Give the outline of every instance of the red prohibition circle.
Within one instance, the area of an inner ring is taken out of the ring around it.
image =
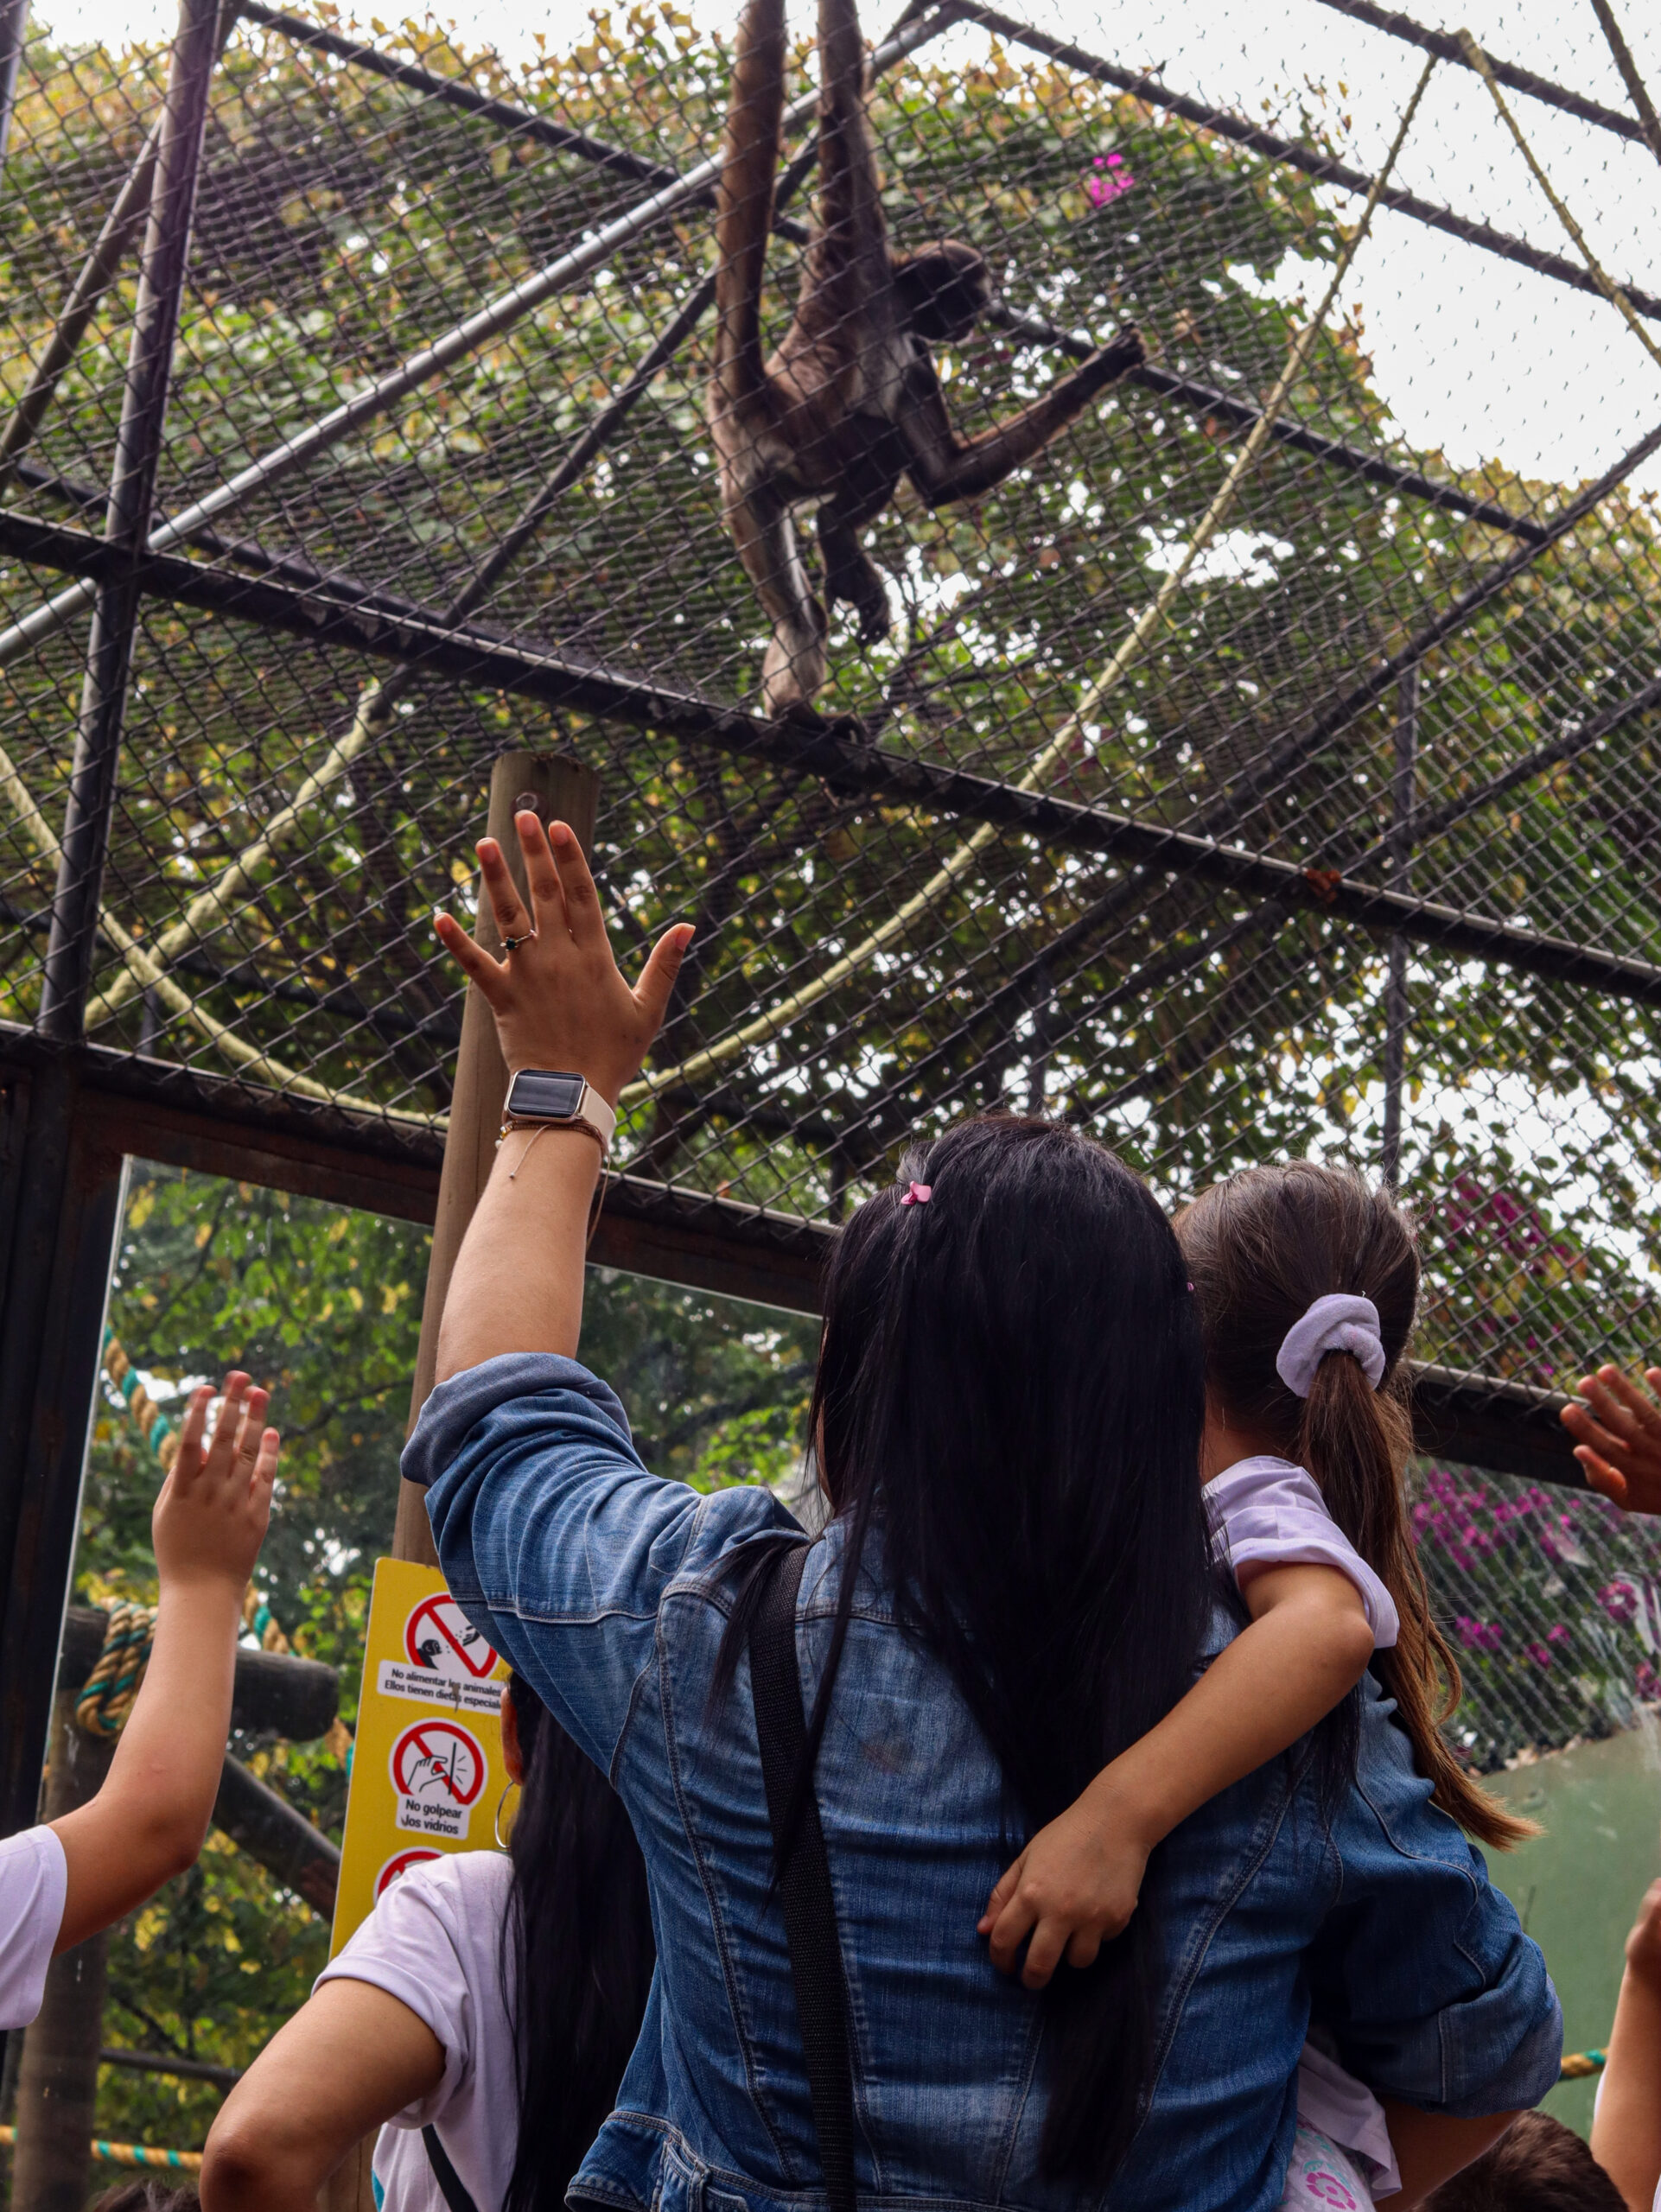
[[[404,1649],[410,1666],[438,1673],[448,1679],[483,1681],[494,1672],[498,1655],[469,1624],[449,1593],[440,1591],[426,1599],[410,1613],[404,1630]]]
[[[376,1902],[400,1878],[416,1865],[441,1858],[443,1854],[432,1847],[414,1847],[395,1854],[385,1862],[376,1877],[373,1892]]]
[[[393,1785],[401,1795],[430,1804],[465,1810],[475,1802],[483,1789],[487,1770],[486,1755],[474,1736],[455,1722],[437,1719],[418,1721],[403,1732],[393,1747],[390,1766]]]

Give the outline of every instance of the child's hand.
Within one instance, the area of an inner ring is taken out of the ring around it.
[[[1651,1885],[1641,1904],[1637,1919],[1626,1940],[1626,1958],[1628,1973],[1651,1989],[1661,1994],[1661,1879]]]
[[[1577,1389],[1588,1404],[1569,1403],[1561,1410],[1562,1424],[1577,1440],[1574,1454],[1582,1465],[1589,1485],[1630,1511],[1661,1514],[1661,1367],[1651,1367],[1645,1375],[1652,1395],[1649,1396],[1611,1363],[1578,1382]]]
[[[262,1426],[270,1393],[251,1384],[248,1375],[235,1370],[224,1378],[222,1406],[211,1442],[204,1451],[203,1440],[212,1391],[205,1386],[194,1393],[183,1424],[179,1451],[153,1510],[152,1534],[158,1573],[162,1587],[222,1580],[239,1595],[254,1567],[267,1528],[280,1444],[278,1431]]]
[[[1015,1971],[1020,1944],[1031,1934],[1021,1980],[1029,1989],[1045,1987],[1062,1958],[1080,1969],[1094,1963],[1102,1943],[1120,1934],[1134,1914],[1150,1847],[1123,1810],[1104,1795],[1101,1777],[1092,1789],[1035,1835],[996,1885],[977,1930],[989,1937],[992,1962],[1007,1974]]]

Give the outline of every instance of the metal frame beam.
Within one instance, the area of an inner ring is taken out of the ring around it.
[[[85,1046],[73,1052],[83,1142],[105,1152],[159,1161],[430,1224],[436,1205],[442,1145],[362,1116],[318,1116],[232,1083]],[[830,1224],[688,1192],[625,1173],[609,1181],[590,1257],[597,1264],[805,1314],[818,1313],[823,1268],[838,1231]],[[1561,1395],[1470,1372],[1425,1366],[1416,1376],[1420,1448],[1486,1468],[1584,1488],[1570,1442],[1557,1420]],[[67,1063],[26,1030],[0,1023],[0,1086]]]
[[[499,643],[384,613],[222,574],[173,556],[149,556],[137,565],[147,588],[158,597],[259,623],[321,646],[339,644],[465,683],[481,684],[615,719],[822,780],[845,793],[907,802],[942,814],[993,823],[1057,846],[1123,858],[1143,872],[1184,874],[1476,958],[1497,961],[1520,972],[1589,986],[1647,1004],[1661,1005],[1661,964],[1614,955],[1423,899],[1371,886],[1333,869],[1237,849],[1212,832],[1187,832],[855,742],[835,733],[799,729],[522,644]],[[97,576],[118,555],[87,535],[0,516],[0,549]],[[1661,677],[1597,717],[1604,732],[1661,703]]]
[[[1500,84],[1633,143],[1645,143],[1645,131],[1631,117],[1513,64],[1489,57],[1493,73]],[[1403,13],[1377,6],[1372,0],[1318,0],[1320,4],[1460,67],[1471,68],[1468,57],[1454,35],[1430,29]]]

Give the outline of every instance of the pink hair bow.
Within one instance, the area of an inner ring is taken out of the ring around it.
[[[928,1204],[932,1196],[932,1186],[913,1180],[901,1198],[901,1207]]]

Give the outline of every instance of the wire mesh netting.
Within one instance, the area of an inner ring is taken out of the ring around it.
[[[1355,267],[1398,305],[1384,359],[1352,283],[1319,329],[1229,515],[1108,694],[1099,681],[1186,559],[1354,229],[1425,58],[1357,0],[1287,0],[1284,21],[1141,9],[1065,24],[957,1],[877,24],[869,110],[894,251],[961,238],[985,258],[988,312],[933,353],[952,421],[978,435],[1134,325],[1146,355],[999,484],[934,506],[906,480],[862,529],[888,604],[888,635],[834,607],[816,728],[755,712],[767,626],[726,524],[705,401],[713,355],[714,194],[734,42],[666,7],[600,18],[573,51],[503,57],[426,26],[359,37],[245,3],[220,25],[150,527],[156,561],[138,590],[84,1031],[92,1040],[401,1129],[442,1132],[461,1003],[425,924],[436,904],[468,916],[488,764],[511,746],[571,749],[600,772],[596,867],[628,958],[672,918],[698,925],[674,1014],[624,1119],[620,1163],[668,1186],[830,1220],[890,1168],[900,1138],[996,1103],[1064,1111],[1117,1143],[1169,1199],[1249,1160],[1308,1153],[1398,1167],[1422,1222],[1429,1286],[1420,1350],[1450,1367],[1559,1387],[1593,1357],[1653,1355],[1661,790],[1654,615],[1661,379],[1539,191],[1478,74],[1439,62]],[[3,175],[7,313],[0,330],[0,877],[5,1019],[36,1023],[63,887],[76,728],[89,729],[88,621],[131,365],[169,52],[72,48],[40,30],[24,43]],[[1495,6],[1480,25],[1524,136],[1645,329],[1661,330],[1661,170],[1592,22],[1535,56],[1525,16]],[[785,334],[811,234],[814,48],[792,22],[783,175],[761,307],[769,340]],[[1495,435],[1461,454],[1411,429],[1418,385],[1479,393]],[[1560,467],[1508,463],[1505,436],[1538,454],[1531,409],[1568,394]],[[1601,1590],[1654,1586],[1582,1505]],[[1572,1677],[1544,1624],[1517,1679],[1537,1701]],[[1473,1755],[1531,1739],[1520,1688]],[[1298,62],[1317,29],[1349,57],[1328,83]],[[1595,1591],[1578,1636],[1621,1625]]]

